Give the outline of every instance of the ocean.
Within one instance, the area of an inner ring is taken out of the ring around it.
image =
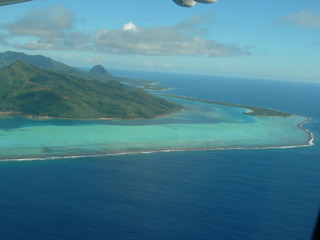
[[[268,149],[240,149],[228,150],[168,152],[71,158],[37,161],[0,161],[0,235],[3,240],[45,239],[50,240],[155,239],[209,239],[220,240],[224,239],[237,240],[299,240],[310,239],[319,209],[320,199],[320,148],[319,144],[320,128],[320,110],[318,104],[320,100],[320,84],[248,79],[198,75],[113,70],[113,75],[157,81],[162,85],[173,89],[167,93],[203,99],[271,108],[301,116],[311,117],[314,121],[303,126],[315,134],[315,145],[307,147]]]

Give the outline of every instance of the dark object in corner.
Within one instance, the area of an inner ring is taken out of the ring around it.
[[[312,240],[320,240],[320,209],[319,211],[317,220],[314,230]]]

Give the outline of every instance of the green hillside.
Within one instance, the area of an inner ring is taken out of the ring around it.
[[[66,118],[123,118],[127,119],[138,118],[152,118],[162,114],[171,113],[180,110],[183,106],[158,98],[154,97],[145,91],[123,85],[115,81],[100,81],[94,80],[90,81],[63,73],[42,69],[21,61],[16,61],[0,70],[0,112],[18,112],[26,115],[55,117]]]
[[[11,65],[15,61],[19,60],[40,68],[45,70],[49,70],[61,73],[65,73],[71,75],[75,77],[91,80],[107,81],[111,80],[116,81],[127,84],[132,85],[138,86],[144,89],[157,90],[167,90],[167,88],[158,86],[155,85],[155,82],[146,80],[136,79],[131,79],[120,77],[114,76],[107,71],[103,66],[99,65],[93,66],[90,71],[84,71],[74,67],[69,66],[65,64],[41,55],[28,55],[24,53],[8,51],[0,54],[0,69],[7,66]]]

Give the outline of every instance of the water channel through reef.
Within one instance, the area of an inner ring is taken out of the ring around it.
[[[308,118],[299,116],[281,117],[264,117],[245,115],[246,109],[201,102],[179,99],[170,99],[184,105],[186,109],[174,114],[154,119],[124,120],[81,120],[51,119],[39,120],[14,117],[4,117],[0,119],[0,160],[47,158],[112,154],[137,153],[167,151],[250,148],[288,147],[312,145],[312,133],[304,129],[301,123],[307,122]]]

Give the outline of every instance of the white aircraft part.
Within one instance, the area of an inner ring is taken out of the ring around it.
[[[208,4],[213,3],[219,1],[217,0],[172,0],[178,5],[184,7],[192,7],[197,3],[195,2]]]
[[[172,0],[178,5],[184,7],[192,7],[197,3],[193,0]]]
[[[8,5],[13,4],[21,3],[24,2],[31,1],[33,0],[0,0],[0,6]]]
[[[207,4],[216,2],[219,0],[193,0],[199,3],[206,3]]]

